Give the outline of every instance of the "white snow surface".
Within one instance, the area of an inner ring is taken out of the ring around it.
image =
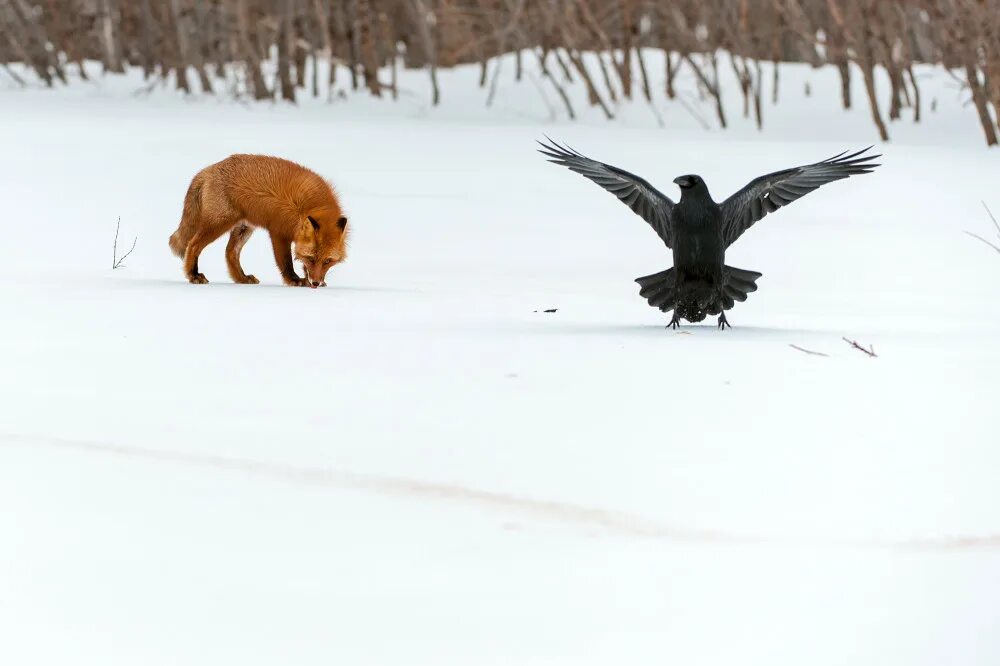
[[[135,75],[103,78],[93,65],[94,80],[51,90],[19,88],[0,71],[0,239],[0,664],[272,664],[419,665],[540,664],[983,665],[1000,663],[1000,415],[1000,257],[961,232],[991,233],[981,199],[1000,212],[1000,154],[983,147],[974,115],[946,72],[921,70],[925,120],[895,122],[876,173],[829,185],[757,223],[727,253],[727,264],[762,272],[758,291],[728,314],[734,329],[720,333],[711,320],[672,332],[631,280],[670,266],[670,255],[647,226],[605,191],[533,152],[543,133],[640,175],[675,197],[674,176],[699,172],[719,201],[757,175],[872,144],[874,133],[860,85],[851,112],[838,109],[835,72],[785,66],[778,107],[766,102],[763,132],[741,117],[737,89],[728,82],[729,131],[703,130],[684,106],[657,98],[663,129],[642,100],[623,106],[612,123],[585,107],[581,86],[570,87],[582,119],[568,123],[548,82],[504,78],[489,110],[474,67],[442,72],[443,106],[431,109],[424,72],[403,72],[400,100],[340,99],[271,105],[151,91]],[[281,287],[264,232],[251,238],[242,262],[263,284],[233,285],[225,272],[220,240],[201,259],[211,285],[188,285],[167,246],[192,174],[235,151],[275,154],[304,163],[335,182],[354,227],[349,259],[320,291]],[[123,269],[111,270],[115,220],[121,218],[120,252],[139,239]],[[684,74],[678,84],[696,112],[715,122]],[[873,345],[877,359],[851,348],[842,337]]]

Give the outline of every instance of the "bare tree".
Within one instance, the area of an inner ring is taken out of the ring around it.
[[[478,84],[488,88],[487,104],[496,97],[503,59],[510,55],[518,82],[528,67],[554,88],[569,113],[573,106],[566,83],[581,81],[590,104],[612,119],[615,105],[638,90],[651,105],[662,94],[693,110],[686,96],[678,96],[679,72],[693,74],[699,97],[710,100],[720,125],[728,124],[719,65],[734,76],[741,94],[743,115],[763,125],[764,61],[771,61],[772,103],[779,103],[779,78],[783,62],[834,65],[840,78],[839,104],[847,109],[858,102],[851,97],[852,76],[860,72],[873,124],[882,140],[889,140],[888,122],[898,120],[912,107],[915,122],[921,118],[921,94],[914,66],[937,63],[960,75],[988,145],[1000,144],[1000,0],[607,0],[0,0],[0,63],[23,62],[48,86],[65,80],[64,63],[73,63],[86,77],[85,60],[99,61],[109,73],[137,65],[154,84],[173,73],[178,89],[191,92],[190,74],[196,75],[204,92],[213,90],[213,76],[231,82],[231,91],[258,99],[294,99],[297,89],[310,87],[318,97],[324,84],[332,97],[339,67],[349,67],[352,89],[366,88],[373,95],[397,91],[395,66],[428,69],[433,104],[440,103],[439,67],[478,64]],[[663,52],[665,83],[655,92],[648,60],[651,48]],[[320,81],[320,64],[330,73],[326,81]],[[265,79],[264,71],[277,73],[273,84]]]

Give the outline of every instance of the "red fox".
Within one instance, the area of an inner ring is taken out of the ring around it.
[[[203,284],[209,282],[198,269],[198,258],[204,248],[227,232],[231,234],[226,250],[228,272],[235,283],[258,284],[256,276],[245,274],[240,263],[240,253],[255,228],[260,227],[269,230],[275,259],[285,283],[292,286],[326,287],[325,279],[328,269],[346,259],[347,222],[333,187],[316,173],[290,161],[270,156],[236,154],[200,171],[193,179],[186,194],[180,226],[170,237],[169,245],[175,255],[183,258],[185,274],[190,283]],[[294,270],[292,247],[294,242],[294,258],[303,263],[307,276],[301,279]]]

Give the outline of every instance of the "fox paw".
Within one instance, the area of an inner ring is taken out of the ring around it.
[[[188,277],[189,282],[193,284],[206,284],[209,282],[204,274],[197,273],[189,276]]]
[[[244,279],[241,283],[244,284],[259,284],[259,280],[253,275],[246,275]]]
[[[300,287],[309,287],[309,282],[305,279],[296,277],[296,278],[290,280],[286,280],[286,284],[289,286]]]

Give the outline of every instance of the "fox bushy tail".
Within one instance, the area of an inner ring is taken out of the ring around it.
[[[192,180],[185,197],[181,221],[176,231],[170,236],[169,245],[173,253],[179,257],[184,257],[187,245],[198,229],[201,212],[201,198],[203,183],[201,173]]]
[[[757,290],[756,280],[761,277],[761,273],[723,265],[723,288],[717,295],[717,302],[708,306],[708,311],[719,311],[731,309],[737,301],[744,302],[749,294]],[[638,278],[634,280],[640,285],[640,295],[647,300],[650,306],[655,307],[664,312],[674,309],[677,304],[676,277],[674,267],[658,273]]]

